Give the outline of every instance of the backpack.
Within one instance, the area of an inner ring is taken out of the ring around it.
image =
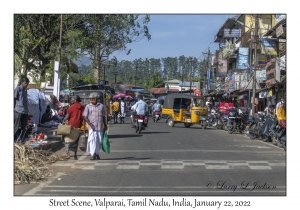
[[[119,103],[118,102],[114,102],[113,105],[113,110],[114,112],[118,112],[119,108]]]

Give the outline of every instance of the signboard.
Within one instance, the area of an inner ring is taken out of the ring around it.
[[[224,29],[224,36],[222,37],[227,38],[234,38],[241,37],[241,29]]]
[[[210,89],[210,70],[208,67],[207,72],[207,79],[208,89]]]
[[[201,95],[200,89],[194,89],[194,95],[198,96],[202,96]]]
[[[281,25],[277,28],[276,29],[276,37],[280,37],[280,35],[282,35],[284,33],[282,25]]]
[[[228,110],[234,107],[234,104],[233,103],[221,102],[220,103],[220,108],[219,108],[221,112],[225,112],[223,113],[228,114]]]
[[[278,82],[280,82],[280,64],[279,66],[280,62],[277,58],[276,60],[275,65],[275,80]]]
[[[233,74],[231,74],[230,77],[228,84],[229,84],[229,91],[235,90],[236,89],[235,86],[235,75]]]
[[[257,54],[257,63],[260,68],[264,68],[267,64],[267,60],[266,56],[261,54]]]
[[[264,50],[267,54],[272,55],[277,55],[277,51],[278,41],[277,39],[263,38],[262,39],[262,43],[264,47]]]
[[[238,59],[238,69],[248,69],[249,65],[248,64],[248,52],[249,52],[248,48],[239,47],[241,48],[239,48]]]
[[[279,42],[279,49],[278,47],[279,53],[282,53],[286,51],[286,42]]]
[[[261,81],[265,81],[266,79],[266,70],[261,70],[263,71],[256,71],[256,80]]]

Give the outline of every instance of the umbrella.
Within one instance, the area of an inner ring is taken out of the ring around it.
[[[127,96],[124,94],[116,94],[118,95],[114,95],[113,98],[121,98]]]

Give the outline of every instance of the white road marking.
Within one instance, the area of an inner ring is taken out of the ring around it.
[[[90,153],[85,153],[80,157],[77,159],[81,161],[83,160],[88,156],[90,156]]]
[[[63,173],[58,172],[55,176],[51,177],[51,179],[49,179],[49,180],[45,182],[40,184],[36,187],[23,194],[24,195],[34,195],[37,193],[35,192],[41,191],[42,188],[46,187],[50,184],[55,180],[61,176],[65,175],[67,174]]]
[[[183,169],[184,167],[184,165],[163,165],[162,164],[161,169]]]
[[[206,165],[205,168],[208,169],[230,169],[229,165]]]
[[[117,169],[138,169],[141,167],[138,165],[119,165],[118,164]]]
[[[253,166],[249,165],[248,167],[253,170],[271,170],[273,169],[269,166]]]

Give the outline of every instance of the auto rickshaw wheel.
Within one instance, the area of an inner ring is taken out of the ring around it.
[[[175,125],[173,117],[169,117],[168,120],[168,124],[170,127],[174,127],[174,123]]]
[[[184,123],[184,125],[186,128],[190,128],[191,124],[187,123]]]

